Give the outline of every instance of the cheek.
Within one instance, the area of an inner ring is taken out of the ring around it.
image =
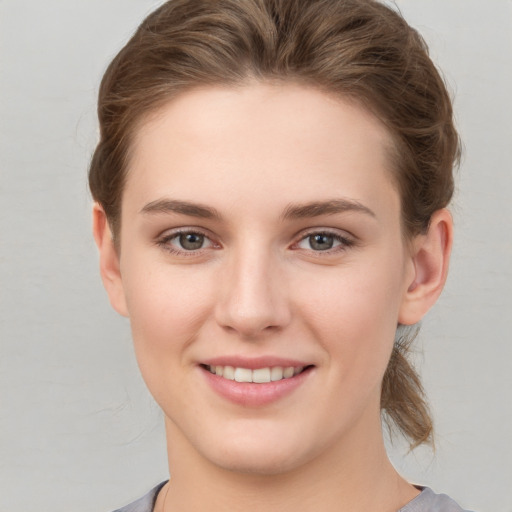
[[[379,375],[384,372],[392,349],[401,299],[401,273],[399,265],[395,264],[386,265],[381,258],[380,265],[356,265],[330,269],[298,283],[295,295],[300,298],[297,308],[303,312],[302,316],[307,328],[322,345],[332,361],[336,363],[345,375],[355,372],[363,373],[372,368]]]
[[[125,287],[135,352],[140,372],[149,390],[155,399],[165,411],[181,410],[185,407],[192,407],[183,401],[191,395],[191,391],[187,386],[187,379],[175,378],[191,365],[188,348],[197,338],[199,332],[209,316],[211,296],[206,289],[211,285],[204,275],[180,272],[169,266],[148,265],[144,268],[153,268],[150,272],[143,270],[139,272],[135,270],[125,277]]]
[[[140,364],[149,363],[159,364],[168,356],[173,356],[194,340],[198,331],[208,316],[212,299],[211,294],[211,278],[207,273],[199,271],[190,272],[189,268],[181,269],[167,265],[156,265],[148,262],[145,266],[141,260],[137,268],[130,266],[130,273],[123,277],[126,297],[135,347]]]

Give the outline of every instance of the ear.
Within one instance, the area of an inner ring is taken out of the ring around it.
[[[103,283],[109,297],[112,307],[120,314],[127,317],[128,314],[120,269],[120,260],[118,251],[115,246],[109,224],[105,213],[102,207],[96,202],[93,207],[93,235],[99,251],[100,259],[100,272]]]
[[[411,252],[412,270],[403,299],[399,314],[398,323],[406,325],[411,325],[419,322],[436,301],[440,295],[446,281],[453,238],[453,221],[450,212],[446,209],[442,209],[435,212],[431,219],[430,225],[426,234],[419,235],[413,240]]]

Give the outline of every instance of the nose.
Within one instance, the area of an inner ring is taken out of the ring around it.
[[[227,330],[236,332],[242,337],[248,339],[255,339],[272,331],[282,330],[291,320],[290,302],[287,292],[286,280],[283,273],[279,267],[279,263],[271,253],[259,249],[253,250],[247,250],[232,257],[221,277],[222,282],[219,287],[220,297],[216,309],[216,319],[218,324]]]

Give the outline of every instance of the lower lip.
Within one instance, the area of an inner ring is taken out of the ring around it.
[[[235,404],[250,407],[255,407],[267,405],[277,401],[292,393],[295,390],[305,381],[313,368],[307,368],[299,374],[289,378],[267,383],[255,383],[239,382],[227,379],[211,373],[207,368],[200,367],[208,383],[217,394]]]

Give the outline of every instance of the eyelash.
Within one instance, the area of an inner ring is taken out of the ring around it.
[[[304,249],[318,257],[321,257],[336,254],[356,245],[356,241],[350,237],[343,236],[333,231],[327,230],[313,230],[301,235],[300,239],[292,244],[292,250],[301,250],[297,245],[313,236],[319,236],[332,237],[335,242],[339,242],[339,245],[325,250]],[[198,235],[209,241],[214,248],[218,248],[221,246],[212,241],[210,236],[198,229],[191,229],[183,228],[173,232],[162,237],[156,241],[157,245],[172,254],[187,257],[194,257],[210,247],[202,247],[196,250],[178,249],[175,248],[169,243],[182,235]]]
[[[339,245],[325,250],[320,250],[306,249],[318,257],[328,256],[342,252],[355,245],[357,243],[352,237],[344,236],[336,232],[328,230],[312,230],[304,234],[303,234],[299,240],[292,245],[294,247],[311,237],[315,236],[323,236],[333,238],[334,242],[339,242]],[[300,248],[295,249],[300,251]]]
[[[196,250],[177,249],[172,246],[170,242],[182,235],[198,235],[202,237],[206,240],[210,241],[211,245],[215,247],[221,247],[212,241],[210,236],[198,229],[191,229],[183,228],[165,235],[156,241],[157,245],[172,254],[187,257],[191,257],[196,256],[206,248],[202,247]]]

